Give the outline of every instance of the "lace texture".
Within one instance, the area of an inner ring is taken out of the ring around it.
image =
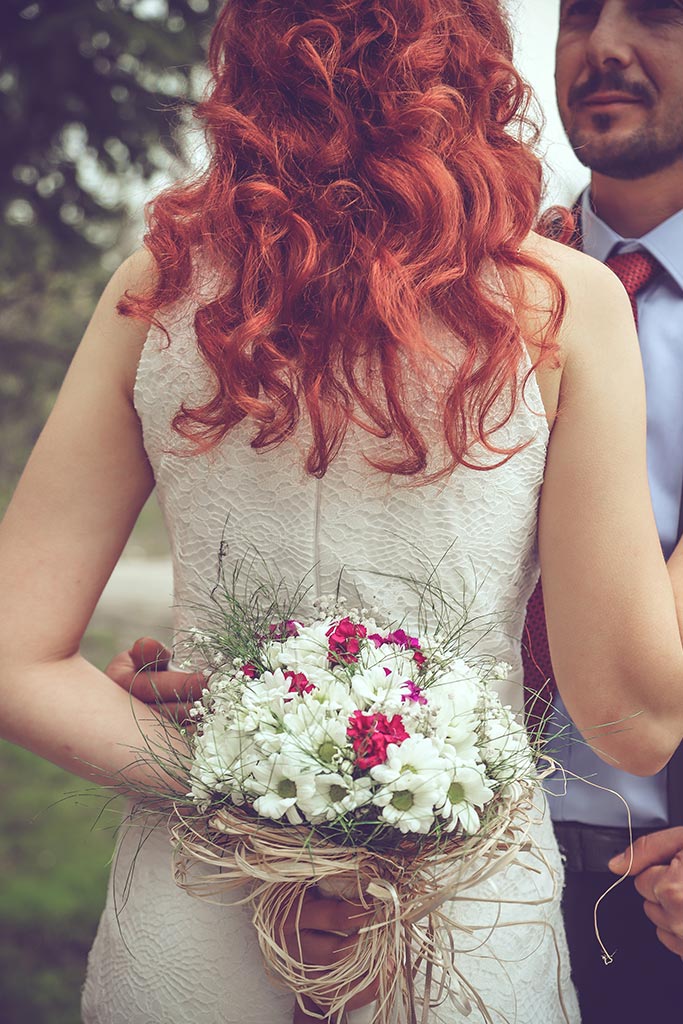
[[[506,463],[488,472],[459,468],[447,480],[421,487],[374,471],[360,453],[371,451],[367,435],[352,432],[322,481],[307,476],[302,468],[308,437],[305,427],[275,451],[260,454],[248,445],[253,431],[242,423],[209,455],[182,458],[182,444],[169,426],[181,402],[198,402],[212,382],[196,348],[191,311],[179,309],[168,325],[171,345],[157,329],[151,329],[138,366],[135,400],[172,548],[174,571],[174,619],[178,631],[194,625],[217,574],[218,551],[223,540],[227,572],[247,551],[259,552],[273,577],[293,589],[307,572],[314,588],[311,596],[334,593],[342,570],[342,591],[351,605],[376,606],[390,618],[416,618],[417,597],[405,579],[420,578],[437,566],[440,587],[468,605],[468,643],[474,650],[507,661],[513,670],[502,691],[503,703],[522,708],[520,644],[525,606],[537,579],[536,528],[537,506],[544,470],[548,431],[535,378],[531,375],[514,412],[494,438],[500,447],[527,445]],[[119,841],[105,908],[90,957],[83,999],[83,1024],[290,1024],[294,999],[267,978],[247,908],[218,906],[193,899],[176,887],[171,875],[171,848],[162,822],[152,829],[129,828]],[[455,940],[461,971],[480,993],[497,1024],[578,1024],[579,1015],[571,983],[559,904],[563,870],[541,793],[534,836],[547,864],[540,871],[516,864],[452,906],[460,925]],[[430,1012],[430,1024],[480,1023],[477,1009],[468,1016],[450,1000]],[[436,402],[424,394],[419,405],[425,431],[435,422]]]

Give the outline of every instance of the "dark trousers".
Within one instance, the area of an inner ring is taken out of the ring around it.
[[[578,992],[583,1024],[659,1024],[664,1021],[676,1024],[683,1021],[683,960],[659,944],[654,926],[643,912],[643,900],[636,891],[632,880],[628,879],[608,895],[598,909],[598,920],[603,942],[614,958],[612,964],[604,965],[593,927],[594,903],[616,879],[611,873],[576,871],[567,870],[563,904],[563,911],[571,959],[573,980]]]

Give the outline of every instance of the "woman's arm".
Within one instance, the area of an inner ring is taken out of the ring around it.
[[[557,413],[551,436],[539,517],[539,545],[551,655],[559,688],[570,715],[599,755],[636,774],[653,774],[665,764],[683,736],[683,655],[672,585],[661,550],[649,494],[646,464],[645,390],[639,350],[630,305],[621,284],[603,265],[563,248],[558,267],[568,289],[569,307],[561,339],[564,360]]]
[[[679,540],[667,563],[667,567],[674,591],[679,627],[679,629],[683,638],[683,536]]]
[[[163,744],[159,717],[152,708],[135,700],[79,655],[80,642],[99,597],[154,482],[142,441],[140,424],[132,403],[133,382],[147,327],[117,314],[115,306],[126,288],[141,289],[151,273],[149,256],[141,252],[126,262],[113,277],[101,299],[71,365],[53,411],[31,457],[0,528],[0,702],[1,736],[24,746],[84,778],[107,784],[120,784],[119,772],[131,763],[146,740]],[[148,770],[129,773],[137,782],[150,781]]]

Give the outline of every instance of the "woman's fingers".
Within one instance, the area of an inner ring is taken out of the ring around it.
[[[374,913],[356,902],[322,896],[311,888],[290,910],[282,922],[282,937],[289,955],[304,967],[311,980],[321,982],[329,971],[352,955],[360,939],[359,930],[373,921]],[[372,983],[360,994],[354,997],[353,1006],[358,1007],[373,1001],[376,996],[376,984]],[[339,993],[331,990],[329,996],[330,1003]]]
[[[379,981],[376,979],[363,990],[345,1002],[345,1007],[348,1012],[360,1008],[376,1001],[379,994]]]
[[[306,997],[303,997],[304,1007],[300,1006],[298,1000],[295,1004],[292,1024],[325,1024],[331,1024],[329,1018],[325,1016],[325,1010]]]
[[[353,955],[358,944],[363,939],[359,934],[360,929],[374,921],[374,913],[356,902],[322,896],[314,889],[309,889],[289,911],[282,923],[282,937],[289,955],[301,964],[310,980],[317,983],[316,1000],[324,1013],[326,1006],[332,1006],[346,991],[337,987],[320,988],[330,971]],[[349,1010],[356,1009],[371,1003],[377,998],[378,982],[374,979],[361,991],[345,1002]],[[305,1020],[307,1015],[300,1013],[300,1020]]]
[[[358,902],[322,896],[310,889],[304,899],[298,919],[298,928],[307,930],[333,933],[338,936],[344,937],[357,934],[360,929],[370,923],[374,917],[374,912],[365,908]],[[289,915],[288,924],[293,927],[297,923],[295,915]]]

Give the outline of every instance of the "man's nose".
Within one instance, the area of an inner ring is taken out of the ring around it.
[[[586,49],[586,59],[591,66],[601,70],[613,63],[625,68],[634,61],[634,17],[629,13],[625,0],[606,0],[599,17],[588,39]]]

